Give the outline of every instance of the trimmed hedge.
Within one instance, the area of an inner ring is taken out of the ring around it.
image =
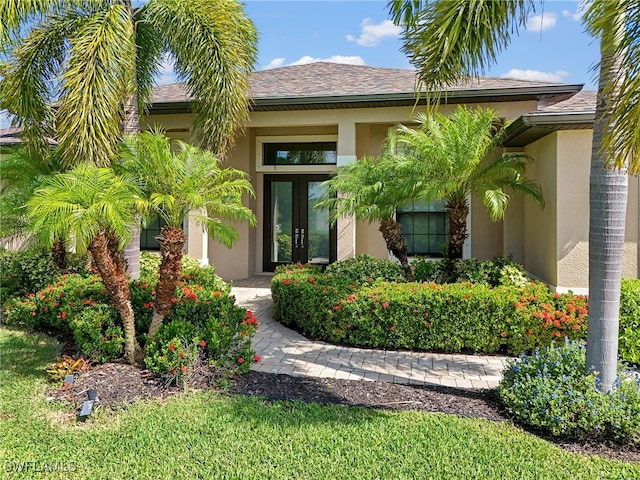
[[[621,290],[619,337],[619,352],[622,358],[629,362],[633,363],[640,366],[640,279],[626,279],[622,281]]]
[[[586,336],[586,299],[582,296],[553,294],[542,284],[531,283],[524,287],[505,286],[493,288],[483,284],[464,283],[441,285],[433,283],[392,283],[376,282],[360,285],[321,272],[317,269],[299,265],[279,269],[272,281],[275,318],[282,323],[297,329],[306,336],[349,345],[383,348],[427,350],[449,352],[471,351],[489,353],[504,351],[513,355],[549,344],[555,337],[582,338]]]

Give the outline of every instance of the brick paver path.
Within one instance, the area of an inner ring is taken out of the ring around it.
[[[501,379],[501,373],[506,365],[506,357],[456,354],[436,354],[432,353],[366,349],[338,346],[318,341],[312,341],[278,323],[273,319],[270,286],[271,277],[264,275],[233,282],[232,294],[236,297],[238,305],[252,310],[259,322],[259,328],[253,339],[253,347],[263,361],[252,366],[252,370],[296,376],[307,376],[342,379],[373,381],[417,385],[439,385],[470,389],[495,388]]]

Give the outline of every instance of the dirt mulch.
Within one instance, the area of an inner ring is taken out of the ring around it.
[[[412,386],[375,382],[287,376],[252,371],[235,379],[228,390],[229,394],[256,395],[271,401],[287,400],[359,406],[369,408],[438,412],[466,417],[480,418],[496,421],[512,421],[501,406],[495,390],[470,391],[448,387]],[[141,400],[168,397],[184,390],[180,386],[170,385],[164,380],[156,378],[148,371],[139,369],[125,364],[111,363],[96,366],[79,377],[75,383],[67,388],[50,389],[46,394],[51,398],[71,403],[78,412],[90,389],[98,389],[98,405],[123,407],[137,399]],[[632,462],[640,462],[640,447],[611,446],[599,443],[586,443],[547,437],[539,435],[562,448],[575,453],[600,456]],[[216,372],[201,368],[190,380],[190,386],[201,389],[216,389]]]

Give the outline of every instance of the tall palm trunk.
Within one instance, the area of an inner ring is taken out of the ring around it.
[[[401,230],[401,224],[392,219],[388,219],[380,222],[379,230],[382,234],[387,246],[387,248],[400,262],[405,274],[406,279],[410,282],[414,281],[412,270],[408,260],[407,248]]]
[[[89,250],[92,255],[94,264],[98,271],[103,283],[114,306],[120,315],[123,323],[125,338],[125,349],[124,354],[126,359],[129,363],[134,364],[141,360],[141,350],[135,335],[134,312],[130,300],[130,290],[127,276],[125,271],[120,268],[112,259],[109,252],[107,237],[104,232],[100,232],[89,245]]]
[[[628,188],[628,176],[624,171],[607,168],[606,161],[601,149],[604,121],[609,110],[609,101],[603,94],[603,88],[617,77],[613,75],[621,66],[621,58],[616,58],[601,47],[601,62],[592,147],[590,179],[589,269],[589,309],[586,363],[587,369],[594,367],[600,378],[600,389],[604,392],[608,392],[612,389],[617,373],[617,361],[620,293],[624,248],[626,211]],[[602,45],[608,42],[602,41]]]
[[[124,249],[124,256],[129,276],[133,279],[139,278],[140,274],[140,226],[138,225],[132,231],[132,235],[131,239]],[[139,133],[140,129],[137,94],[131,94],[127,99],[125,103],[125,115],[123,123],[123,131],[124,135],[131,135]]]
[[[449,236],[447,254],[447,259],[460,259],[463,255],[463,249],[464,243],[468,237],[467,224],[467,219],[469,212],[469,208],[466,199],[454,199],[447,201],[445,206],[445,210],[448,216],[449,222]]]
[[[51,256],[54,263],[60,271],[62,273],[67,273],[68,264],[67,263],[67,257],[66,242],[62,239],[56,239],[53,243],[51,250]]]
[[[169,313],[172,304],[171,301],[175,294],[176,287],[182,273],[182,265],[183,251],[186,238],[183,229],[176,227],[167,225],[162,228],[160,234],[157,238],[160,245],[161,257],[161,261],[159,279],[156,289],[156,293],[155,306],[151,325],[149,331],[149,339],[153,340],[166,315]]]

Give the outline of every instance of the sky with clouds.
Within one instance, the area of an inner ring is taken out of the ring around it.
[[[406,57],[401,51],[400,29],[391,22],[386,8],[387,0],[321,0],[293,0],[285,1],[263,0],[245,0],[245,11],[255,24],[260,36],[257,70],[324,61],[393,68],[413,68]],[[576,0],[547,0],[536,3],[537,10],[513,38],[509,47],[499,56],[497,64],[484,73],[496,77],[541,81],[585,84],[585,89],[596,89],[595,76],[592,69],[599,55],[597,43],[584,32],[580,2]],[[170,59],[164,59],[157,80],[158,84],[174,83]],[[0,114],[1,127],[8,126],[7,117]]]

